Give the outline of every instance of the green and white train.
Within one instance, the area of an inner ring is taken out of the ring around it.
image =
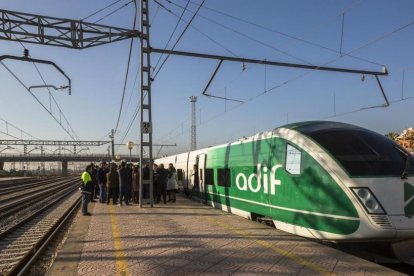
[[[198,165],[200,182],[201,198],[213,206],[249,219],[261,217],[271,219],[277,229],[309,238],[335,241],[364,241],[371,240],[394,241],[414,238],[414,164],[412,156],[405,150],[387,137],[357,126],[337,122],[315,121],[287,125],[282,127],[231,143],[158,159],[156,163],[173,163],[183,181],[185,188],[192,189],[191,178],[194,163]]]

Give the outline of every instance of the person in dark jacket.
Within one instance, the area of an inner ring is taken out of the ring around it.
[[[119,183],[119,177],[116,164],[111,164],[111,166],[110,170],[107,174],[106,180],[107,179],[106,185],[107,183],[107,203],[108,205],[112,196],[112,201],[114,205],[117,204],[118,195]]]
[[[169,197],[169,199],[168,201],[176,202],[176,191],[178,188],[177,177],[176,170],[172,163],[170,163],[167,172],[167,189]]]
[[[167,183],[167,179],[168,171],[164,168],[164,164],[160,164],[157,170],[157,180],[159,189],[155,200],[158,204],[161,200],[161,196],[163,197],[163,201],[165,205],[166,203]]]
[[[143,199],[147,199],[150,198],[150,189],[148,184],[146,184],[142,183],[142,189],[143,189],[142,193],[142,197]],[[143,169],[142,168],[143,180],[149,180],[150,178],[150,169],[148,164],[147,163]]]
[[[132,198],[134,203],[138,204],[139,202],[139,185],[140,181],[139,166],[135,166],[133,169],[132,180]]]
[[[126,163],[124,161],[121,163],[121,167],[119,170],[119,189],[120,193],[119,200],[119,205],[122,205],[122,200],[124,200],[126,205],[129,205],[129,193],[131,189],[132,176],[132,172],[130,168],[126,167]]]
[[[197,197],[200,198],[200,185],[199,180],[198,167],[195,163],[193,166],[193,172],[191,176],[191,179],[193,186],[190,193],[189,198],[193,198],[191,197],[194,196],[195,193],[197,193]]]
[[[81,179],[82,183],[81,187],[82,197],[82,212],[84,216],[91,215],[88,211],[88,204],[91,199],[93,185],[92,187],[93,180],[92,182],[92,172],[93,168],[92,165],[88,165],[83,173],[82,172]]]
[[[154,163],[153,166],[153,198],[155,203],[158,204],[157,197],[160,190],[160,186],[158,180],[158,165]]]
[[[98,170],[97,176],[99,188],[99,202],[101,203],[105,202],[106,198],[106,188],[105,186],[107,181],[106,180],[106,174],[110,171],[107,169],[107,165],[105,161],[103,161],[100,165],[100,166]]]
[[[92,169],[91,172],[92,181],[91,194],[91,198],[90,202],[95,202],[94,197],[95,199],[96,193],[96,187],[98,186],[97,179],[97,169],[96,169],[94,164],[92,162],[91,164]]]

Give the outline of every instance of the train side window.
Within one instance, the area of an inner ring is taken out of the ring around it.
[[[214,170],[212,169],[206,168],[205,171],[205,185],[214,185]]]
[[[181,169],[177,169],[177,179],[178,181],[182,181],[184,177],[183,176],[183,170]]]
[[[218,176],[218,184],[219,186],[230,187],[231,185],[231,183],[230,178],[231,180],[230,173],[230,169],[226,168],[219,168],[218,170],[217,168]]]
[[[299,175],[301,172],[301,151],[297,149],[289,144],[287,144],[286,153],[286,161],[285,165],[286,171],[287,171],[291,174],[295,175]]]

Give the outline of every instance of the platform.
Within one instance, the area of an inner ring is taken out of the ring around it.
[[[138,205],[126,206],[116,206],[97,203],[90,203],[92,217],[79,217],[48,275],[234,275],[373,275],[402,275],[397,272],[306,239],[227,213],[178,196],[176,203],[154,205],[154,209],[147,206],[140,209]]]

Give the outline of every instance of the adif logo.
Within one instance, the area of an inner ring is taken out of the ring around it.
[[[268,166],[262,168],[261,164],[257,164],[257,173],[253,173],[248,176],[242,173],[237,174],[236,179],[236,185],[239,190],[245,191],[249,190],[254,193],[258,192],[263,188],[263,193],[268,194],[270,189],[270,194],[275,195],[276,193],[276,186],[281,185],[281,181],[278,179],[276,179],[276,171],[283,166],[279,164],[272,167],[269,174]]]
[[[404,207],[405,215],[405,216],[410,217],[412,217],[414,214],[414,187],[409,183],[405,182],[404,185],[404,201],[405,209]]]

